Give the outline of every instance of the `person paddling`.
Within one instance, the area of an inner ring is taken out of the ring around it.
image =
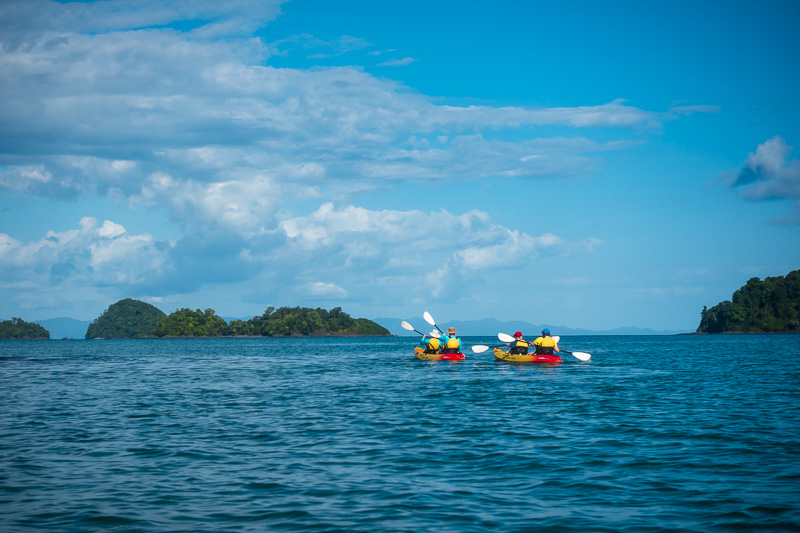
[[[428,341],[428,336],[424,334],[420,342],[420,346],[424,348],[425,353],[432,354],[436,354],[440,353],[442,346],[441,342],[438,338],[432,337]]]
[[[461,340],[457,337],[457,333],[455,328],[451,327],[447,329],[447,333],[441,336],[440,340],[443,345],[441,353],[459,353],[461,350]]]
[[[509,353],[514,354],[520,354],[524,355],[528,353],[528,349],[530,343],[524,339],[522,333],[518,331],[514,334],[515,342],[506,344],[509,348]]]
[[[535,355],[552,355],[556,352],[560,352],[557,342],[552,338],[549,329],[545,328],[542,332],[542,335],[536,339],[533,343],[535,347]]]

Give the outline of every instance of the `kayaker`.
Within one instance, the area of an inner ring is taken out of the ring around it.
[[[528,348],[530,343],[524,339],[522,333],[518,331],[514,334],[515,342],[508,344],[509,349],[509,353],[514,354],[522,354],[524,355],[528,353]]]
[[[545,328],[542,332],[542,335],[536,339],[533,343],[535,347],[535,355],[552,355],[556,352],[561,352],[555,340],[551,336],[549,329]]]
[[[428,336],[423,334],[423,336],[420,342],[420,346],[424,348],[425,353],[432,354],[436,354],[441,353],[441,348],[442,346],[440,341],[438,338],[432,337],[428,341]]]
[[[440,338],[440,341],[443,345],[441,353],[459,353],[461,350],[461,340],[457,337],[457,333],[455,328],[451,327],[447,329],[447,333]]]

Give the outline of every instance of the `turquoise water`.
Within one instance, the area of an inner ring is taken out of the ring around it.
[[[145,531],[551,531],[556,532],[799,531],[800,519],[800,335],[767,336],[562,337],[561,348],[594,354],[586,364],[568,356],[558,367],[497,363],[490,354],[470,354],[461,362],[418,361],[411,354],[416,338],[147,340],[133,341],[0,341],[0,532]],[[497,344],[491,337],[467,337],[466,344]]]

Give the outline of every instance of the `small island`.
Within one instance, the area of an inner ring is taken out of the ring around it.
[[[22,340],[45,339],[50,339],[50,332],[37,323],[29,323],[17,317],[13,317],[12,319],[0,322],[0,340]]]
[[[795,270],[784,276],[768,277],[762,281],[756,277],[749,279],[746,284],[734,292],[730,301],[724,301],[710,308],[704,307],[701,313],[701,320],[696,333],[781,333],[800,332],[800,270]]]
[[[127,298],[113,304],[88,327],[85,337],[90,339],[99,338],[142,338],[151,337],[158,324],[167,317],[165,313],[153,305],[137,300]]]
[[[89,326],[85,335],[89,339],[215,337],[320,337],[343,336],[390,336],[390,331],[374,322],[363,318],[355,319],[337,307],[330,310],[293,307],[267,308],[263,314],[248,320],[233,320],[229,323],[217,315],[214,309],[196,310],[184,308],[167,315],[154,306],[137,300],[125,299],[112,305]]]

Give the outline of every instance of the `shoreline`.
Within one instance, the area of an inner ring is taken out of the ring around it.
[[[748,331],[730,331],[726,332],[713,333],[703,332],[695,332],[679,333],[676,335],[769,335],[800,334],[800,331],[792,331],[770,332]]]

